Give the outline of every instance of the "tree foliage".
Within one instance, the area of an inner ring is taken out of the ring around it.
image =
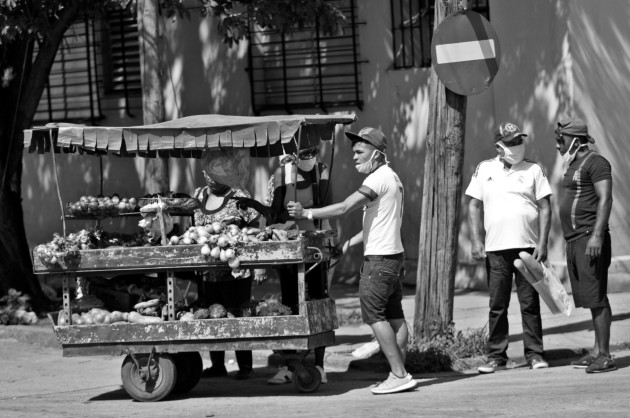
[[[0,261],[0,296],[12,288],[33,295],[34,307],[39,310],[45,309],[45,297],[33,272],[21,208],[22,132],[32,126],[33,118],[45,87],[58,49],[68,28],[80,18],[101,15],[110,7],[136,8],[135,0],[0,0]],[[198,0],[198,8],[187,9],[192,2],[181,0],[153,0],[159,4],[162,15],[172,19],[188,17],[192,10],[200,11],[201,15],[220,19],[219,34],[230,47],[247,37],[249,21],[265,28],[276,28],[288,32],[315,23],[326,33],[333,33],[339,30],[344,21],[344,16],[330,1],[318,0]]]

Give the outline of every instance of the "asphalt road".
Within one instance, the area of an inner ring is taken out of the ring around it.
[[[437,416],[543,416],[600,417],[629,415],[630,371],[630,350],[614,352],[620,370],[593,376],[562,363],[549,369],[532,371],[524,368],[502,371],[489,375],[447,373],[415,377],[419,384],[416,390],[402,394],[375,396],[368,391],[371,384],[386,377],[381,373],[353,370],[328,370],[329,382],[313,394],[299,394],[291,384],[276,386],[267,385],[265,380],[274,373],[274,369],[261,365],[255,368],[256,377],[247,381],[235,381],[232,376],[215,379],[204,379],[186,395],[154,403],[143,403],[132,400],[121,386],[120,371],[123,357],[85,357],[63,358],[60,349],[35,345],[4,337],[0,342],[0,416],[5,417],[145,417],[268,417],[291,416],[311,417],[352,416],[372,417]],[[205,354],[203,362],[210,362]]]

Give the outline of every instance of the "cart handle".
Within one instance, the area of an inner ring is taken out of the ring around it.
[[[323,254],[321,250],[317,247],[305,247],[308,249],[313,250],[317,253],[314,254],[314,258],[318,261],[311,266],[310,267],[305,273],[306,274],[307,274],[319,265],[323,260]]]

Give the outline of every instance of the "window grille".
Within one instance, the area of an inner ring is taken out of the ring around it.
[[[130,11],[120,10],[111,10],[104,19],[95,20],[86,18],[72,25],[67,31],[61,44],[50,72],[47,85],[42,95],[35,118],[35,122],[67,121],[95,124],[105,112],[124,110],[130,117],[132,108],[130,98],[141,95],[140,76],[140,66],[137,23],[135,17]]]
[[[431,42],[434,30],[434,8],[435,0],[391,0],[391,12],[394,58],[394,68],[398,68],[431,67]],[[470,9],[480,14],[489,20],[489,0],[471,0]]]
[[[320,109],[325,112],[332,108],[347,107],[363,108],[361,85],[361,61],[359,51],[358,24],[355,0],[339,0],[336,5],[343,12],[347,19],[342,35],[324,36],[316,25],[290,34],[286,34],[276,30],[266,30],[250,24],[249,61],[248,71],[252,95],[252,106],[256,114],[267,111],[282,111],[293,113],[300,109]]]

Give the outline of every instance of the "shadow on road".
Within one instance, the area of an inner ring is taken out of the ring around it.
[[[280,396],[292,397],[327,396],[335,396],[356,390],[363,390],[368,391],[371,386],[387,377],[387,373],[383,372],[350,370],[343,372],[327,372],[329,383],[323,384],[313,393],[300,393],[292,383],[281,385],[270,385],[265,382],[276,372],[276,368],[262,367],[255,369],[254,377],[246,381],[236,381],[232,375],[218,378],[204,378],[190,392],[180,395],[172,395],[160,402],[165,402],[186,399],[222,397],[242,398],[259,397],[272,397],[276,398]],[[455,372],[446,374],[430,374],[417,378],[419,388],[442,384],[476,376],[475,374],[460,374]],[[90,399],[90,402],[118,401],[126,399],[133,401],[121,385],[118,389],[103,393]]]
[[[552,327],[546,328],[543,322],[543,335],[560,334],[576,332],[586,330],[593,331],[592,321],[590,319],[588,320]],[[621,314],[613,315],[612,322],[622,321],[630,318],[630,313],[625,313]],[[510,335],[509,342],[513,342],[522,340],[523,334],[522,333],[518,334]]]

